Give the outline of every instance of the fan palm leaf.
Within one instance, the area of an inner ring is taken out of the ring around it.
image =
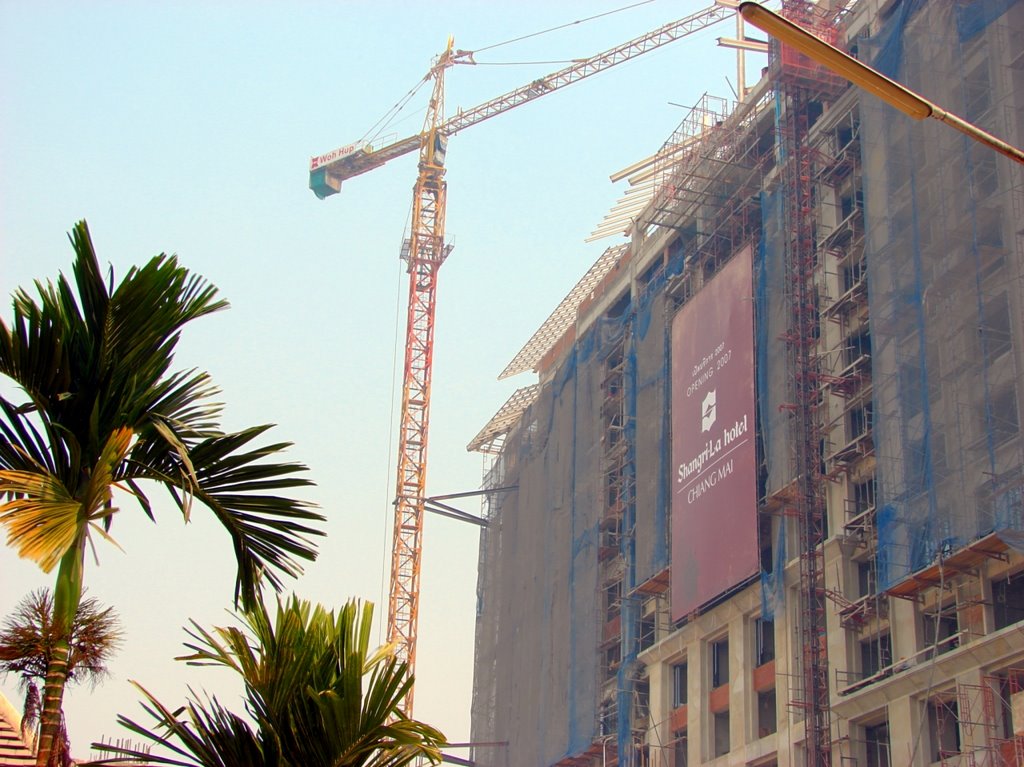
[[[29,593],[0,626],[0,674],[13,673],[19,675],[24,684],[44,678],[57,637],[53,625],[53,598],[49,589],[39,589]],[[123,636],[119,620],[111,607],[103,608],[94,598],[86,598],[80,601],[71,632],[68,680],[95,682],[106,674],[109,660],[121,644]]]

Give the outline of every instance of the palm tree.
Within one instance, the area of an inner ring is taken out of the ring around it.
[[[308,503],[274,494],[311,484],[297,475],[306,468],[300,464],[274,462],[287,443],[253,446],[269,425],[224,434],[219,427],[220,405],[210,399],[217,393],[206,373],[193,370],[169,372],[181,330],[187,323],[227,307],[213,286],[179,265],[176,256],[159,255],[131,270],[116,287],[112,271],[105,283],[86,223],[80,221],[69,235],[75,252],[73,286],[62,274],[55,284],[37,282],[38,303],[23,289],[13,295],[14,320],[10,328],[0,319],[0,370],[27,394],[27,403],[16,405],[0,395],[0,500],[0,523],[6,527],[8,543],[47,572],[56,571],[53,620],[56,637],[45,681],[37,766],[45,767],[59,727],[64,686],[68,674],[69,630],[82,595],[86,548],[107,537],[117,511],[113,488],[123,490],[117,501],[132,499],[153,520],[152,504],[144,489],[145,479],[167,488],[187,522],[194,500],[209,509],[230,534],[236,559],[235,602],[249,609],[258,603],[262,579],[280,590],[280,575],[301,572],[299,560],[313,560],[316,551],[308,536],[322,534],[310,524],[324,519]]]
[[[53,628],[53,601],[49,589],[40,589],[29,593],[17,606],[0,627],[0,674],[14,673],[20,675],[20,684],[25,694],[22,723],[23,734],[38,724],[39,710],[38,683],[44,680],[51,661],[55,639]],[[69,638],[70,650],[67,667],[67,682],[89,682],[94,684],[106,674],[108,661],[121,644],[122,634],[119,620],[111,607],[101,608],[96,599],[81,600],[72,624]],[[70,760],[66,731],[62,725],[56,746],[51,756],[51,764],[68,765]]]
[[[164,757],[145,751],[104,746],[109,751],[155,764],[194,767],[398,767],[422,758],[439,764],[445,736],[427,724],[405,717],[400,707],[413,682],[405,663],[398,661],[391,646],[369,650],[373,605],[349,601],[337,614],[294,597],[283,603],[279,600],[273,621],[262,604],[240,615],[243,627],[203,629],[194,622],[189,633],[191,654],[178,659],[193,665],[227,667],[244,681],[247,718],[227,710],[214,697],[201,700],[193,691],[186,705],[172,710],[137,684],[146,701],[141,705],[156,723],[151,729],[121,715],[118,721],[137,735],[174,753]]]

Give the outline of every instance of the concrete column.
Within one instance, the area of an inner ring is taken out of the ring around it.
[[[735,753],[743,749],[749,740],[753,726],[750,721],[751,701],[751,682],[749,670],[754,667],[753,650],[753,642],[748,630],[749,622],[744,615],[739,615],[732,620],[729,627],[730,671],[730,700],[729,705],[730,727],[730,753]]]
[[[931,742],[923,706],[921,702],[909,696],[905,696],[889,703],[888,708],[891,764],[896,765],[907,765],[907,767],[925,767],[931,763]]]
[[[912,657],[917,653],[922,641],[921,628],[917,619],[915,603],[906,599],[892,598],[890,602],[890,636],[892,644],[893,662],[903,659]]]
[[[672,739],[670,722],[672,685],[671,663],[658,662],[647,667],[647,671],[650,688],[650,722],[647,734],[651,767],[667,767],[671,764],[669,755],[671,748],[667,745]]]
[[[702,638],[691,642],[687,648],[688,664],[688,759],[690,764],[698,765],[703,763],[704,754],[711,751],[710,736],[711,729],[708,721],[707,696],[710,690],[710,661],[708,643]]]

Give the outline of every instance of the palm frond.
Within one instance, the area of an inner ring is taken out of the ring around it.
[[[62,450],[62,445],[54,445],[53,440],[46,440],[27,415],[25,408],[15,406],[0,395],[0,409],[4,417],[0,422],[0,468],[18,470],[35,470],[42,469],[52,474],[57,474],[56,466],[58,462],[63,466],[67,465],[67,460],[61,460],[62,452],[66,458],[66,452]]]
[[[7,529],[9,545],[14,546],[20,556],[36,562],[44,572],[50,572],[80,536],[88,536],[88,524],[112,514],[117,510],[110,504],[114,468],[120,464],[128,450],[132,435],[129,429],[120,429],[110,435],[96,464],[89,473],[79,497],[75,498],[61,480],[40,467],[35,471],[20,471],[0,470],[0,497],[6,496],[10,499],[0,506],[0,523]]]
[[[13,327],[0,326],[0,371],[23,388],[38,408],[75,435],[94,433],[99,439],[94,448],[101,449],[105,431],[122,426],[141,427],[157,406],[165,417],[176,418],[174,407],[184,410],[183,423],[199,418],[199,425],[209,426],[209,414],[216,414],[216,407],[196,410],[195,404],[211,393],[206,377],[167,376],[182,327],[190,321],[227,307],[226,301],[216,299],[216,288],[179,265],[176,256],[159,255],[140,268],[133,268],[111,293],[104,284],[87,226],[80,222],[70,236],[76,253],[74,289],[63,275],[54,283],[36,283],[38,301],[22,290],[15,293]]]
[[[182,327],[191,321],[227,307],[227,302],[216,299],[217,289],[180,266],[176,257],[161,254],[140,267],[132,268],[111,295],[101,358],[104,368],[118,374],[110,378],[110,386],[102,403],[109,416],[120,413],[132,423],[146,418],[163,394],[160,384],[169,369]]]
[[[206,373],[194,370],[174,373],[170,370],[181,330],[189,322],[227,307],[213,286],[181,266],[176,256],[160,255],[130,270],[117,285],[111,273],[106,284],[87,226],[82,221],[69,235],[75,251],[73,283],[62,275],[54,282],[35,283],[35,298],[22,289],[15,293],[13,324],[0,324],[0,369],[28,394],[28,409],[0,399],[0,470],[39,471],[41,466],[87,508],[96,504],[98,467],[109,464],[104,454],[115,431],[129,428],[134,436],[129,455],[111,466],[110,476],[129,490],[149,517],[153,507],[139,480],[150,479],[167,486],[186,517],[194,499],[210,507],[231,535],[238,563],[234,599],[248,607],[255,605],[262,578],[280,590],[282,576],[301,573],[301,561],[316,557],[311,538],[320,534],[314,524],[325,519],[304,502],[281,497],[281,492],[312,484],[296,476],[305,466],[272,460],[285,444],[255,449],[250,444],[267,426],[225,435],[218,424],[222,406],[214,400],[217,390]],[[55,550],[69,545],[68,534],[54,540],[50,523],[45,534],[33,529],[33,520],[70,519],[70,507],[32,506],[30,516],[24,499],[6,510],[27,521],[17,533],[33,535],[27,547],[38,558],[44,542]],[[96,517],[89,512],[79,520],[80,527]],[[103,530],[108,532],[112,516],[103,518]]]
[[[20,557],[34,561],[46,572],[50,572],[74,543],[79,531],[79,514],[82,504],[72,497],[59,479],[45,472],[0,471],[0,494],[11,498],[0,506],[0,523],[7,529],[7,544],[15,548]]]
[[[174,374],[153,388],[152,393],[154,401],[151,407],[152,415],[171,425],[179,433],[190,439],[221,435],[218,419],[222,411],[222,404],[211,399],[219,394],[219,389],[213,385],[208,374],[194,369]]]
[[[336,613],[295,597],[278,603],[273,619],[262,604],[239,615],[243,626],[205,629],[194,622],[188,632],[190,653],[179,659],[194,665],[217,665],[234,670],[246,684],[246,710],[256,725],[261,752],[269,765],[273,758],[290,767],[401,767],[422,758],[438,764],[444,736],[433,727],[405,717],[398,708],[412,684],[407,667],[387,651],[372,651],[369,645],[373,606],[350,601]],[[175,729],[177,755],[187,752],[203,767],[208,766],[206,747],[226,726],[219,720],[197,721],[194,698],[175,715],[181,727],[181,712],[188,710],[193,730],[181,734]],[[167,709],[148,696],[148,711],[158,721],[157,733],[121,719],[134,733],[162,746],[169,730]],[[153,761],[160,764],[184,762]]]
[[[299,560],[313,561],[317,552],[310,538],[323,532],[309,524],[326,519],[310,503],[276,494],[280,491],[311,485],[310,481],[297,476],[307,468],[299,463],[271,461],[291,444],[280,443],[246,449],[270,426],[258,426],[239,432],[208,438],[188,446],[191,469],[182,464],[177,447],[166,449],[151,441],[131,454],[132,474],[139,479],[155,479],[181,492],[172,496],[184,513],[193,497],[212,511],[231,537],[237,561],[235,601],[247,609],[257,605],[260,582],[264,577],[276,590],[281,588],[279,573],[298,575],[302,570]]]
[[[44,284],[36,282],[42,303],[36,304],[24,290],[18,290],[14,296],[15,317],[11,328],[0,320],[0,371],[20,385],[38,407],[47,409],[59,402],[58,397],[71,391],[71,351],[76,326],[81,320],[73,306],[72,316],[67,316],[57,288],[51,283]]]
[[[79,221],[68,236],[76,253],[76,259],[73,269],[81,307],[81,315],[84,326],[95,330],[102,328],[106,318],[109,299],[108,287],[104,284],[88,227],[84,221]],[[70,296],[70,291],[65,292]]]
[[[94,466],[92,466],[87,478],[84,482],[79,496],[86,521],[92,521],[112,514],[111,501],[115,474],[130,449],[133,433],[131,429],[124,427],[115,430],[109,435]]]
[[[137,682],[131,682],[147,700],[140,705],[156,723],[152,728],[148,728],[123,715],[118,717],[119,723],[133,733],[177,756],[168,756],[130,748],[94,743],[92,747],[107,750],[117,756],[88,763],[92,765],[111,765],[133,760],[144,760],[147,764],[174,765],[181,767],[278,767],[280,762],[272,752],[266,755],[259,738],[246,721],[223,707],[214,696],[201,703],[192,691],[187,705],[172,712]]]

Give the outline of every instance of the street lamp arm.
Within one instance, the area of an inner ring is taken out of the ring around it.
[[[918,120],[930,117],[942,122],[1019,163],[1024,164],[1024,152],[958,116],[942,108],[855,58],[822,40],[793,22],[755,2],[747,1],[739,3],[739,11],[744,19],[776,39],[800,52],[861,88],[871,93],[905,114]]]
[[[986,145],[1021,164],[1024,164],[1024,151],[996,137],[953,113],[943,110],[934,104],[931,117],[946,124],[973,139]]]

